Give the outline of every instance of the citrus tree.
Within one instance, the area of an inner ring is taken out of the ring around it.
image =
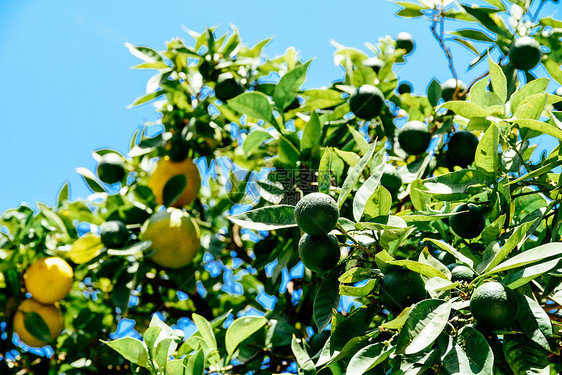
[[[311,61],[302,62],[291,47],[280,57],[268,58],[262,52],[269,39],[250,47],[242,43],[236,28],[219,37],[213,28],[190,34],[194,41],[170,40],[163,51],[128,44],[129,51],[142,61],[134,68],[155,70],[146,91],[132,106],[153,102],[160,116],[134,133],[126,156],[108,148],[95,151],[96,171],[77,169],[93,193],[87,200],[69,200],[69,186],[62,186],[56,205],[21,206],[5,211],[0,218],[0,373],[73,374],[273,374],[556,374],[562,372],[561,341],[562,272],[560,147],[537,154],[538,140],[550,137],[562,141],[562,89],[549,93],[549,87],[562,84],[562,21],[540,15],[544,0],[486,0],[486,6],[471,6],[459,1],[399,1],[398,17],[425,17],[450,69],[451,79],[441,83],[429,77],[426,94],[418,95],[396,72],[416,47],[412,36],[405,32],[367,45],[366,51],[335,44],[335,62],[344,69],[344,76],[325,88],[302,90]],[[487,73],[462,83],[449,44],[458,42],[476,55],[466,69],[484,63]],[[468,26],[446,31],[451,20]]]

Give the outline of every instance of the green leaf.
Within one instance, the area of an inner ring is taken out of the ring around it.
[[[64,183],[64,184],[60,190],[57,199],[57,205],[60,206],[63,202],[68,200],[69,198],[69,185],[68,181]]]
[[[388,329],[393,329],[397,330],[402,328],[404,325],[409,315],[411,307],[406,307],[397,317],[390,321],[388,321],[384,323],[379,327],[383,328]]]
[[[148,47],[134,46],[129,43],[125,43],[125,45],[128,49],[131,54],[136,57],[147,62],[152,63],[158,62],[161,63],[165,63],[164,59],[158,52],[153,49]]]
[[[526,336],[546,350],[555,352],[557,349],[556,341],[554,337],[553,328],[550,318],[543,308],[533,299],[520,293],[516,293],[518,300],[518,307],[517,320],[519,323],[523,332]]]
[[[153,360],[161,369],[165,368],[169,358],[170,358],[177,348],[177,344],[173,338],[165,338],[160,340],[157,345],[153,353]]]
[[[162,330],[162,328],[157,326],[154,326],[147,328],[143,335],[143,339],[145,343],[149,350],[152,350],[157,340],[159,335]]]
[[[484,375],[492,374],[494,365],[494,355],[484,336],[474,328],[470,326],[463,326],[460,330],[453,344],[443,358],[443,365],[448,374],[455,375],[463,375],[467,374]]]
[[[498,146],[499,144],[499,131],[498,126],[492,123],[479,142],[475,154],[475,165],[484,171],[493,175],[497,174],[499,162]]]
[[[488,83],[488,77],[484,77],[475,83],[470,90],[470,101],[476,105],[480,107],[485,107],[486,101],[485,102],[486,92],[486,87]],[[474,119],[480,119],[479,117]]]
[[[293,333],[291,344],[291,348],[298,366],[299,370],[299,374],[302,372],[303,375],[317,375],[315,368],[314,362],[310,358],[307,352],[298,344],[296,336]]]
[[[439,200],[459,200],[467,198],[471,189],[483,185],[487,185],[493,180],[489,174],[477,170],[463,169],[464,170],[457,171],[426,179],[423,182],[424,187],[429,190],[424,191],[424,194],[428,194]]]
[[[286,165],[288,165],[292,167],[296,167],[296,163],[297,163],[300,157],[300,152],[295,145],[284,136],[280,136],[278,142],[279,146],[278,153],[279,157],[279,161]]]
[[[185,375],[203,375],[205,368],[205,357],[204,352],[202,348],[199,348],[195,354],[190,356],[185,364]],[[183,362],[185,362],[185,358],[184,360]]]
[[[351,359],[347,368],[346,373],[348,375],[362,374],[383,362],[388,358],[393,351],[394,348],[388,346],[383,343],[379,342],[367,346],[358,351]]]
[[[340,298],[339,291],[340,283],[338,279],[345,271],[345,264],[342,263],[330,271],[324,278],[317,291],[314,299],[313,308],[313,316],[318,332],[322,331],[332,320],[333,310],[338,307]]]
[[[443,241],[429,238],[426,238],[422,241],[426,242],[427,241],[432,243],[440,249],[449,253],[455,257],[456,259],[472,268],[475,266],[473,260],[467,257],[450,245]]]
[[[418,262],[411,260],[397,260],[389,263],[400,267],[404,267],[412,271],[420,274],[425,276],[429,278],[436,277],[442,278],[448,280],[449,278],[441,271],[434,267],[430,265]]]
[[[269,139],[274,137],[268,132],[260,129],[256,129],[251,131],[248,135],[244,140],[242,145],[242,149],[244,153],[249,155],[256,149],[264,142]]]
[[[268,206],[245,212],[237,215],[229,216],[228,219],[234,223],[239,225],[242,227],[257,230],[273,230],[283,228],[296,227],[297,225],[294,216],[294,206],[284,205],[276,205],[274,206]]]
[[[488,42],[492,43],[495,41],[486,34],[481,31],[472,29],[460,29],[462,30],[458,30],[451,32],[447,32],[450,34],[459,36],[464,38],[473,40],[477,41]]]
[[[163,204],[167,207],[171,206],[180,198],[188,184],[187,177],[181,173],[180,175],[176,175],[169,179],[164,187],[163,192]]]
[[[451,110],[457,114],[461,116],[465,117],[469,119],[477,117],[486,117],[487,115],[486,111],[481,107],[473,103],[464,101],[450,101],[441,105],[440,108],[446,108]]]
[[[400,354],[412,354],[417,353],[428,347],[434,342],[444,329],[448,321],[451,309],[451,303],[443,300],[433,299],[428,299],[418,303],[412,307],[407,320],[398,337],[396,352]]]
[[[199,333],[209,348],[216,350],[217,346],[216,339],[211,326],[209,322],[203,317],[195,313],[192,316],[192,321],[196,324]]]
[[[530,249],[509,259],[486,272],[482,277],[488,276],[492,274],[521,267],[553,257],[559,258],[562,257],[562,243],[558,242],[553,242]]]
[[[562,85],[562,72],[561,67],[559,62],[552,59],[553,58],[549,58],[547,59],[542,62],[545,68],[552,78],[557,82]]]
[[[397,16],[407,18],[414,18],[421,17],[425,14],[419,10],[413,9],[400,9],[396,14]]]
[[[549,375],[550,371],[548,370],[549,362],[546,351],[539,346],[522,335],[514,334],[506,334],[503,339],[503,349],[506,360],[512,370],[515,374],[523,374],[530,375],[534,374],[541,375]]]
[[[527,98],[533,95],[538,94],[543,92],[547,89],[549,82],[549,78],[539,78],[529,82],[520,89],[513,94],[510,99],[511,110],[512,114],[516,112],[520,104]]]
[[[548,95],[545,91],[544,93],[536,94],[529,97],[524,100],[518,108],[514,115],[515,118],[520,119],[527,119],[538,120],[541,116],[541,115],[547,103]]]
[[[375,156],[371,165],[375,165],[371,172],[371,176],[363,183],[356,193],[353,200],[353,216],[355,221],[359,221],[363,215],[366,205],[377,191],[380,186],[380,180],[383,174],[385,165],[384,160],[384,150],[380,150]],[[356,166],[360,164],[362,160],[360,160]],[[388,215],[388,211],[384,213]],[[390,203],[392,200],[391,196]]]
[[[342,209],[341,208],[345,200],[349,195],[361,176],[364,169],[370,161],[374,153],[377,143],[373,142],[369,150],[360,160],[355,167],[350,170],[343,184],[342,188],[338,197],[338,208]]]
[[[267,324],[268,320],[264,317],[248,316],[236,319],[227,329],[225,339],[226,349],[229,356],[232,356],[238,345]]]
[[[76,168],[76,172],[80,174],[84,179],[89,188],[94,192],[99,193],[104,193],[106,192],[97,178],[92,172],[85,168],[79,167],[80,168]]]
[[[49,342],[53,341],[49,328],[43,319],[38,313],[34,312],[24,312],[24,326],[26,330],[30,333],[37,339],[44,342]]]
[[[349,131],[352,135],[354,140],[357,144],[359,148],[360,152],[361,155],[365,155],[369,150],[369,143],[366,141],[364,136],[352,126],[348,125],[348,129]]]
[[[329,194],[331,185],[331,175],[332,153],[330,148],[326,147],[320,161],[318,169],[318,184],[319,192],[326,193],[324,194]]]
[[[149,369],[149,361],[148,352],[146,348],[142,342],[138,340],[131,337],[126,337],[118,339],[109,342],[101,340],[111,348],[118,352],[122,356],[126,359],[135,364],[142,367]]]
[[[392,196],[388,190],[382,186],[378,186],[375,191],[371,195],[365,204],[365,211],[364,213],[367,220],[370,220],[374,218],[379,216],[388,215],[390,211],[392,204]]]
[[[304,128],[301,142],[300,147],[302,153],[306,150],[311,150],[321,145],[322,127],[318,116],[316,112],[313,112],[310,117],[309,121],[307,123]]]
[[[247,92],[237,96],[232,99],[228,100],[228,106],[240,113],[259,119],[263,120],[274,126],[279,131],[280,131],[279,127],[273,115],[273,110],[268,98],[265,94],[255,91],[257,92]]]
[[[442,92],[440,83],[434,78],[433,78],[427,89],[427,96],[430,103],[433,107],[437,106],[438,102],[441,97]]]
[[[312,60],[310,60],[290,71],[281,78],[275,89],[273,96],[275,102],[278,108],[282,111],[291,104],[293,100],[294,100],[299,89],[306,79],[307,70]]]
[[[366,296],[372,292],[375,288],[378,283],[378,279],[369,279],[367,283],[361,286],[357,286],[340,285],[339,294],[342,295],[359,297],[362,296]]]
[[[508,30],[500,17],[494,15],[499,11],[495,9],[486,8],[482,7],[472,7],[467,5],[461,4],[461,6],[466,12],[472,16],[483,26],[494,33],[502,36],[509,37],[510,35]]]
[[[498,265],[504,259],[516,248],[520,248],[524,242],[530,235],[529,230],[538,219],[526,222],[518,226],[513,232],[499,252],[495,253],[489,253],[487,250],[483,255],[482,260],[477,269],[479,272],[483,270],[486,271],[490,270]],[[482,267],[486,264],[486,268]]]
[[[488,56],[489,64],[490,78],[493,91],[500,99],[503,104],[507,101],[507,80],[503,71],[501,67],[497,64]]]
[[[134,100],[131,104],[127,106],[127,108],[131,108],[151,101],[167,93],[163,90],[159,90],[142,96]]]

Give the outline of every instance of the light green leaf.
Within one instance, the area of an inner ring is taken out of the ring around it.
[[[294,100],[299,89],[306,79],[307,70],[311,62],[312,61],[307,61],[306,63],[298,66],[283,76],[275,87],[275,90],[273,96],[275,102],[278,108],[282,111],[291,104],[293,100]]]
[[[411,260],[397,260],[389,263],[400,267],[404,267],[412,271],[428,277],[430,278],[435,277],[439,277],[448,280],[448,277],[441,271],[434,267],[430,265]]]
[[[247,92],[237,96],[228,101],[228,106],[240,113],[249,115],[249,116],[264,120],[274,126],[278,130],[280,130],[276,121],[273,115],[273,110],[267,96],[260,92],[254,91],[256,92]]]
[[[509,259],[486,272],[482,277],[488,276],[492,274],[509,270],[521,267],[553,257],[560,258],[562,257],[562,243],[558,242],[553,242],[528,250]]]
[[[330,147],[326,147],[320,161],[318,169],[318,184],[319,192],[326,193],[324,194],[329,194],[331,185],[331,176],[332,152]]]
[[[393,351],[393,346],[388,346],[381,342],[378,342],[367,346],[359,350],[351,359],[347,368],[346,373],[348,375],[362,374],[383,362],[388,358]]]
[[[502,103],[505,103],[507,100],[507,80],[503,71],[499,65],[497,64],[488,56],[489,64],[490,78],[492,87],[494,93],[498,96]]]
[[[319,118],[316,112],[313,112],[303,131],[302,139],[300,144],[301,152],[303,152],[306,150],[311,150],[320,145],[321,141],[322,130],[322,126],[319,120]]]
[[[465,117],[469,119],[477,117],[486,117],[487,115],[486,111],[481,107],[477,105],[470,102],[462,101],[450,101],[441,105],[440,108],[446,108],[451,110],[457,114],[461,116]]]
[[[380,180],[383,174],[385,165],[383,160],[384,156],[384,150],[380,150],[375,156],[371,165],[376,165],[371,172],[371,176],[363,183],[356,193],[353,200],[353,216],[355,221],[359,221],[363,215],[366,205],[377,191],[380,186]],[[388,214],[387,210],[384,214]],[[358,164],[361,163],[362,158]],[[392,200],[391,196],[390,203]]]
[[[515,118],[520,119],[527,119],[538,120],[540,117],[547,103],[548,95],[545,91],[545,93],[536,94],[529,97],[524,100],[518,108],[514,115]]]
[[[227,353],[231,356],[240,343],[241,343],[267,324],[267,318],[263,317],[249,316],[245,316],[237,319],[228,327],[225,338],[226,347]]]
[[[388,215],[392,205],[392,196],[388,190],[382,186],[378,186],[371,196],[369,198],[365,205],[365,211],[364,213],[367,220],[370,220],[374,218],[379,216]]]
[[[365,155],[369,150],[369,143],[366,141],[364,136],[352,126],[348,125],[348,129],[349,131],[352,135],[359,148],[360,152],[361,155]]]
[[[299,374],[301,370],[303,375],[317,375],[315,368],[314,362],[310,358],[308,354],[299,344],[295,335],[292,335],[291,348],[294,355],[299,369]]]
[[[216,339],[211,326],[209,322],[205,318],[198,314],[194,313],[192,316],[192,321],[196,324],[199,333],[209,348],[216,350],[217,346]]]
[[[538,94],[543,92],[547,89],[549,82],[549,78],[538,78],[529,82],[520,89],[514,93],[512,95],[510,99],[511,110],[512,114],[516,112],[520,104],[527,98],[533,95]]]
[[[117,352],[126,359],[133,363],[137,365],[145,368],[149,368],[149,362],[148,352],[146,348],[142,342],[138,340],[131,337],[126,337],[108,342],[106,341],[102,341]]]
[[[491,174],[496,175],[499,163],[498,147],[499,141],[499,129],[495,124],[491,124],[482,137],[479,142],[475,154],[475,165],[484,171]]]
[[[376,146],[376,142],[373,142],[369,150],[361,159],[356,166],[351,169],[348,174],[343,184],[342,188],[338,197],[338,208],[342,209],[341,208],[345,200],[349,195],[361,176],[364,169],[370,161],[374,153]]]
[[[256,149],[264,142],[269,139],[274,137],[268,132],[260,129],[256,129],[251,131],[248,135],[244,140],[242,145],[242,149],[245,153],[249,155]]]
[[[426,238],[422,241],[426,242],[427,241],[432,243],[440,249],[449,253],[455,257],[456,259],[472,268],[475,266],[473,260],[467,257],[450,245],[443,241],[430,238]]]

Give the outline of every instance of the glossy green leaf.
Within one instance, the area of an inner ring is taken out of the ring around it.
[[[237,96],[228,101],[228,106],[242,114],[246,114],[252,117],[263,120],[274,126],[279,130],[277,123],[273,115],[273,110],[268,98],[265,94],[255,91],[257,92],[247,92]]]
[[[84,179],[89,188],[94,192],[99,193],[105,193],[105,189],[101,186],[101,183],[97,178],[92,172],[85,168],[79,167],[81,168],[76,168],[76,172],[80,174]]]
[[[486,111],[481,107],[477,105],[470,102],[462,101],[450,101],[441,105],[440,108],[445,108],[449,109],[459,115],[465,117],[469,119],[477,117],[486,117],[487,115]]]
[[[325,276],[316,293],[313,305],[313,316],[318,332],[322,331],[332,320],[333,310],[338,307],[340,298],[339,291],[340,283],[338,279],[345,271],[345,264],[343,264],[337,266],[333,269]]]
[[[346,373],[348,375],[362,374],[386,360],[393,351],[393,347],[389,347],[383,343],[374,343],[363,348],[356,353],[351,359],[347,368]]]
[[[364,155],[357,164],[357,165],[350,170],[343,184],[342,188],[338,197],[338,208],[342,209],[341,208],[345,200],[349,195],[361,176],[363,171],[367,165],[370,161],[374,153],[376,146],[376,142],[372,142],[369,152]]]
[[[229,216],[228,219],[234,223],[239,225],[244,228],[259,230],[272,230],[297,226],[294,216],[294,206],[284,205],[277,205],[275,206],[268,206],[245,212],[237,215]]]
[[[529,82],[513,94],[510,99],[511,109],[512,113],[516,112],[520,104],[527,98],[533,95],[541,93],[545,91],[548,86],[549,80],[548,78],[539,78]]]
[[[186,375],[203,375],[205,370],[205,357],[204,352],[201,347],[196,353],[190,356],[185,364],[186,371],[185,372]],[[184,358],[184,362],[186,362]]]
[[[553,242],[530,249],[507,260],[499,264],[487,272],[482,276],[487,276],[496,273],[525,266],[529,264],[541,261],[551,257],[562,258],[562,243],[557,242]]]
[[[374,218],[379,216],[388,215],[392,205],[392,196],[388,190],[382,186],[378,186],[374,192],[371,195],[365,204],[365,211],[364,213],[367,220],[370,220]]]
[[[400,333],[398,338],[396,351],[400,354],[412,354],[417,353],[430,346],[437,338],[441,333],[447,324],[451,309],[451,303],[443,300],[433,299],[428,299],[418,303],[411,308],[410,313],[406,322]]]
[[[38,313],[34,312],[24,312],[24,326],[26,330],[30,333],[37,339],[44,342],[50,343],[52,340],[51,334],[49,328],[43,319]]]
[[[309,354],[300,346],[295,335],[293,335],[291,342],[291,348],[293,353],[300,372],[301,370],[303,375],[317,375],[315,368],[314,362],[310,358]]]
[[[367,204],[371,201],[371,198],[379,203],[387,204],[389,202],[381,202],[379,199],[383,198],[384,191],[380,190],[380,180],[383,174],[385,165],[384,160],[384,150],[382,150],[375,155],[371,164],[376,166],[371,170],[371,174],[369,177],[356,192],[353,201],[353,216],[355,221],[359,221],[363,215]],[[377,207],[373,207],[375,203],[373,202],[370,206],[373,211],[375,211]],[[360,160],[355,167],[356,167],[362,162]],[[381,207],[380,211],[382,212],[385,207]],[[358,171],[358,178],[362,171]],[[371,217],[379,216],[381,215],[371,215]],[[379,190],[379,195],[376,194],[377,190]],[[384,214],[388,214],[387,210]],[[391,196],[390,203],[392,200]]]
[[[475,165],[479,168],[488,173],[493,175],[497,174],[499,163],[498,144],[499,146],[499,129],[495,124],[491,124],[482,137],[479,142],[475,154]]]
[[[182,175],[176,175],[169,179],[163,189],[163,204],[167,207],[172,206],[182,195],[188,183],[186,175],[180,174]]]
[[[318,169],[318,184],[319,192],[326,193],[324,194],[329,194],[331,185],[331,174],[332,156],[332,152],[330,148],[326,147],[320,161]]]
[[[492,374],[494,365],[494,355],[484,336],[474,328],[470,326],[464,326],[459,331],[453,344],[443,358],[443,364],[448,374],[455,375],[463,375],[467,374],[484,375]]]
[[[133,363],[137,365],[145,368],[149,368],[149,361],[148,352],[146,348],[142,342],[138,340],[131,337],[125,337],[119,339],[107,342],[108,341],[102,341],[106,344],[111,348],[118,352],[122,356],[126,359]]]
[[[505,103],[507,100],[507,80],[503,71],[501,67],[497,64],[488,56],[489,64],[490,79],[493,90],[494,93],[498,96],[502,103]]]
[[[217,348],[217,344],[216,339],[211,326],[209,322],[203,317],[198,314],[194,313],[192,316],[192,321],[196,324],[199,333],[209,348],[216,350]]]
[[[322,127],[316,112],[313,112],[303,131],[302,139],[300,144],[301,152],[303,152],[306,150],[311,150],[321,145]]]
[[[274,138],[269,132],[259,129],[255,129],[248,134],[244,141],[242,145],[242,149],[245,153],[249,155],[255,150],[264,142],[269,139]]]
[[[276,86],[273,96],[275,102],[278,108],[282,111],[291,104],[293,100],[294,100],[299,89],[306,79],[307,71],[311,61],[307,61],[306,63],[298,66],[284,75]]]
[[[527,337],[546,350],[551,351],[557,351],[557,346],[556,341],[554,337],[553,328],[550,318],[543,308],[533,299],[520,293],[516,293],[518,300],[518,307],[517,320],[519,323],[523,332]]]
[[[266,317],[246,316],[237,319],[229,326],[226,332],[225,342],[227,353],[231,356],[239,345],[241,343],[264,326],[268,321]]]

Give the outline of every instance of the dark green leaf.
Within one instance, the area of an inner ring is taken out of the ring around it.
[[[338,279],[345,271],[345,264],[342,263],[330,271],[323,280],[319,287],[314,299],[313,312],[314,321],[319,332],[323,330],[331,322],[332,318],[333,310],[338,307],[340,298],[339,291],[339,287],[340,283]]]
[[[168,207],[171,206],[180,198],[188,184],[187,177],[183,175],[176,175],[169,179],[164,187],[163,192],[163,204]]]
[[[467,374],[486,375],[493,373],[494,359],[493,353],[484,336],[474,328],[469,326],[464,326],[459,331],[453,345],[443,358],[443,364],[448,373],[452,375],[463,375]]]
[[[546,350],[555,352],[557,349],[556,340],[554,339],[553,328],[550,318],[542,307],[533,299],[520,293],[516,293],[518,300],[518,307],[517,320],[519,323],[523,332],[529,338]]]
[[[104,193],[106,192],[97,178],[92,172],[85,168],[80,167],[76,169],[77,173],[79,173],[84,179],[86,183],[90,188],[93,192],[100,193]]]
[[[303,133],[300,147],[302,153],[306,150],[311,150],[321,145],[322,127],[316,112],[313,112],[311,115],[309,120],[305,126]]]
[[[306,63],[298,66],[284,75],[276,86],[273,97],[278,108],[282,111],[291,104],[293,100],[294,100],[299,89],[304,82],[306,78],[307,71],[311,61],[307,61]]]
[[[249,155],[256,149],[265,141],[273,137],[269,132],[260,129],[256,129],[249,133],[245,139],[242,145],[242,149],[245,153]]]
[[[35,312],[24,312],[24,325],[26,330],[30,333],[37,339],[44,342],[51,342],[52,340],[51,334],[49,328],[45,322],[39,314]]]

